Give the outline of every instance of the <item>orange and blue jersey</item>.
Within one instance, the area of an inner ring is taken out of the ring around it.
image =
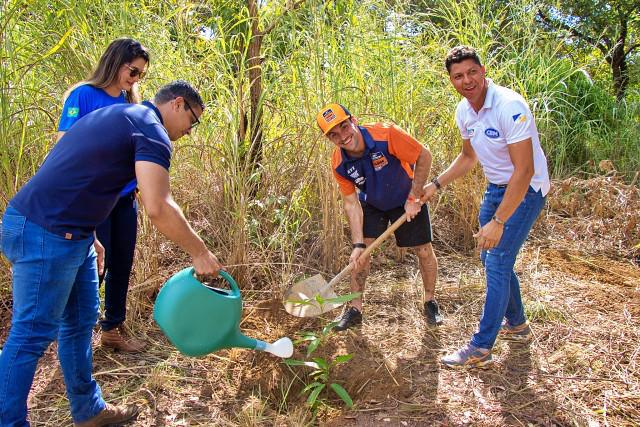
[[[413,178],[413,169],[422,149],[422,145],[398,126],[390,124],[376,123],[359,126],[365,145],[364,154],[358,158],[351,158],[344,149],[336,147],[332,157],[332,169],[342,194],[349,195],[358,190],[360,200],[384,211],[403,206],[411,189]]]

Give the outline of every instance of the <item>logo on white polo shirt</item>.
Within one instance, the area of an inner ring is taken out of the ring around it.
[[[526,122],[527,118],[526,114],[518,113],[514,115],[513,114],[512,118],[514,122],[518,122],[522,123]]]
[[[467,128],[466,130],[468,135],[469,135],[470,138],[474,138],[473,137],[475,133],[475,129],[473,128]]]
[[[484,133],[485,133],[486,136],[490,138],[498,138],[500,135],[499,131],[497,129],[491,128],[487,128]]]

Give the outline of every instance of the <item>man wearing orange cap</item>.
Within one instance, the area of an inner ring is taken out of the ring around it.
[[[395,231],[396,242],[399,247],[412,247],[417,255],[424,288],[424,310],[427,321],[431,324],[440,324],[443,320],[434,296],[437,273],[437,260],[431,244],[432,233],[427,205],[420,200],[431,167],[432,157],[430,151],[399,127],[391,124],[375,123],[359,126],[348,110],[340,104],[331,103],[327,105],[318,112],[316,120],[323,133],[335,146],[332,158],[332,169],[343,198],[344,208],[350,225],[353,248],[349,261],[356,264],[351,276],[351,291],[363,293],[370,266],[370,257],[361,258],[364,249],[386,230],[390,222],[394,222],[406,212],[408,221]],[[345,308],[334,329],[340,331],[362,323],[362,299],[358,298]]]

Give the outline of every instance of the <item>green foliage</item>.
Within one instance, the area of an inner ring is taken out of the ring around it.
[[[608,84],[595,81],[586,71],[588,64],[577,62],[567,55],[567,41],[542,30],[539,24],[538,9],[526,2],[517,4],[488,1],[478,2],[462,1],[452,5],[445,0],[432,2],[422,10],[428,21],[423,24],[422,36],[428,44],[434,37],[443,40],[442,45],[450,47],[459,44],[468,44],[477,48],[483,57],[489,76],[499,83],[510,87],[520,93],[529,101],[541,135],[541,141],[550,164],[550,170],[555,177],[566,176],[588,168],[589,164],[604,159],[611,159],[618,169],[631,178],[640,165],[640,146],[637,142],[637,136],[640,132],[637,102],[617,102],[607,91]]]
[[[349,354],[339,355],[327,360],[321,357],[312,357],[313,354],[327,342],[332,333],[332,329],[338,322],[330,322],[322,329],[320,333],[308,332],[303,332],[301,338],[294,342],[295,345],[306,344],[306,358],[312,360],[304,360],[288,359],[283,362],[289,366],[302,366],[311,368],[311,372],[308,375],[309,381],[303,389],[301,393],[308,393],[307,399],[307,403],[315,413],[320,405],[326,405],[327,399],[328,385],[340,399],[344,402],[347,407],[353,407],[353,400],[347,391],[337,382],[332,377],[332,372],[338,365],[346,363],[352,359],[353,355]],[[324,397],[320,394],[324,391],[325,393]]]
[[[259,2],[260,31],[271,29],[262,41],[261,59],[264,156],[258,168],[247,159],[252,143],[246,137],[251,85],[248,75],[248,45],[254,35],[245,1],[237,0],[206,2],[152,0],[43,1],[7,0],[0,7],[0,210],[37,169],[53,144],[64,91],[87,76],[110,41],[119,36],[135,37],[151,50],[150,71],[140,88],[144,97],[149,99],[160,85],[180,77],[198,86],[208,107],[196,134],[177,142],[171,174],[176,199],[226,264],[265,264],[272,268],[247,271],[247,280],[267,272],[275,294],[280,277],[304,273],[303,265],[328,270],[343,264],[345,251],[343,215],[329,166],[330,146],[319,133],[314,122],[315,112],[328,101],[344,103],[362,122],[378,120],[395,122],[432,149],[436,174],[458,154],[461,142],[452,117],[459,96],[450,86],[442,61],[448,49],[459,43],[468,43],[481,50],[491,78],[522,93],[532,106],[551,169],[556,178],[590,169],[589,163],[609,159],[631,179],[640,166],[639,124],[640,92],[632,85],[624,102],[619,103],[608,93],[609,79],[601,69],[595,70],[592,51],[577,45],[569,52],[567,40],[540,30],[533,2],[514,2],[430,0],[422,2],[370,0],[358,1],[305,0],[293,11],[282,13],[291,2]],[[143,228],[139,242],[154,242],[141,247],[140,260],[152,260],[141,271],[145,278],[160,272],[157,257],[161,244],[151,229]],[[446,200],[454,212],[467,212],[461,223],[473,228],[476,213],[460,206],[469,200],[451,194]]]
[[[566,0],[562,2],[551,1],[544,1],[537,4],[537,14],[540,23],[554,32],[561,32],[571,39],[572,43],[568,45],[568,50],[575,50],[575,44],[584,50],[595,49],[599,50],[603,58],[610,66],[614,90],[618,100],[622,100],[625,96],[629,84],[640,83],[636,77],[635,82],[629,80],[634,74],[629,72],[629,66],[637,62],[640,57],[640,3],[636,0]]]
[[[313,298],[298,300],[288,300],[286,301],[298,305],[313,305],[318,307],[322,309],[326,304],[342,304],[350,301],[354,299],[359,298],[362,294],[360,291],[355,293],[350,293],[342,295],[332,298],[326,298],[322,297],[318,292]]]

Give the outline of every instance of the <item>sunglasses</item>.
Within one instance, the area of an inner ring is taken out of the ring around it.
[[[198,118],[191,107],[187,100],[183,98],[185,104],[188,108],[193,117],[194,120],[190,127],[191,130],[200,124],[200,122]]]
[[[138,67],[131,66],[128,64],[123,64],[130,70],[129,74],[131,78],[140,77],[138,78],[142,79],[146,76],[146,71],[142,71],[137,68]]]

